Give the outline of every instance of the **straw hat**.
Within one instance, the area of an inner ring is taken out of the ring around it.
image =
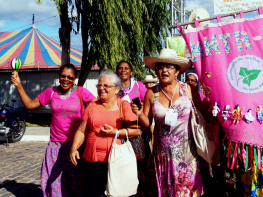
[[[144,57],[144,62],[146,65],[147,66],[154,71],[155,71],[155,67],[157,62],[175,64],[179,66],[179,74],[181,74],[187,71],[191,65],[191,61],[189,59],[182,57],[178,57],[176,51],[172,49],[168,49],[164,48],[166,49],[162,49],[159,55],[159,57],[150,57],[148,56]]]
[[[198,8],[194,10],[191,14],[189,18],[189,22],[192,22],[196,20],[202,20],[200,19],[210,18],[210,16],[208,12],[205,8]],[[202,27],[208,24],[209,23],[209,19],[208,21],[201,22],[199,23],[200,27]],[[195,24],[191,24],[191,26],[195,28]]]
[[[143,82],[141,83],[146,83],[151,82],[155,83],[159,81],[158,80],[157,78],[153,78],[153,76],[151,75],[146,75],[145,79],[141,81]]]

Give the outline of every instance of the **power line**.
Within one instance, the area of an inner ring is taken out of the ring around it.
[[[26,25],[13,29],[6,31],[4,32],[8,32],[18,29],[28,26],[31,26],[33,24],[30,24]],[[56,15],[51,17],[35,22],[36,23],[38,23],[49,19],[52,18],[59,16],[60,15]]]

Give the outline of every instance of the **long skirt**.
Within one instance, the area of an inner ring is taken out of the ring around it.
[[[41,186],[44,197],[65,197],[72,196],[77,197],[81,196],[81,162],[79,159],[76,167],[69,160],[69,155],[72,144],[72,142],[54,142],[50,141],[46,149],[45,155],[43,160],[41,172]],[[80,154],[81,156],[81,151]]]

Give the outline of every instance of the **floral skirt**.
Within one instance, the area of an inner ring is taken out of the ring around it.
[[[42,192],[44,197],[65,197],[72,196],[77,197],[81,196],[81,163],[79,160],[77,166],[74,166],[69,160],[69,155],[72,143],[73,142],[54,142],[50,141],[46,149],[45,155],[43,160],[41,172],[41,184]]]

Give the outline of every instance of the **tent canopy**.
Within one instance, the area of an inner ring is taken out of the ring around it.
[[[59,68],[61,64],[61,58],[62,48],[59,42],[38,31],[34,26],[23,30],[10,32],[0,32],[0,69],[11,69],[11,62],[13,58],[18,58],[21,60],[22,68],[20,69],[43,68]],[[76,49],[72,48],[70,50],[70,62],[76,66],[77,68],[81,68],[82,52]]]

